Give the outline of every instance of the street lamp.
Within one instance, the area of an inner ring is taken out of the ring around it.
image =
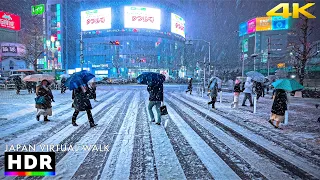
[[[209,76],[211,73],[210,69],[211,55],[211,43],[208,41],[201,39],[190,39],[192,40],[187,40],[186,43],[186,45],[192,45],[192,41],[200,41],[204,42],[208,44],[208,49],[209,47],[208,51],[209,55],[208,53],[209,59]],[[204,57],[204,75],[203,92],[205,91],[206,81],[206,60]]]
[[[242,35],[242,39],[240,43],[241,45],[241,49],[240,50],[242,53],[242,57],[240,54],[240,58],[242,58],[242,77],[244,77],[244,62],[245,56],[244,58],[243,44],[242,44],[244,40],[244,35]],[[236,33],[240,33],[240,31],[233,31]]]

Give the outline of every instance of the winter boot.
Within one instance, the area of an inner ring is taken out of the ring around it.
[[[72,118],[72,125],[74,126],[78,126],[78,124],[76,122],[76,118]]]
[[[44,121],[50,121],[47,116],[44,116]]]
[[[99,124],[95,124],[92,122],[90,122],[90,128],[92,128],[98,125]]]

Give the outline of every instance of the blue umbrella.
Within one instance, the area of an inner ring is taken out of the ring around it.
[[[159,84],[163,83],[165,80],[165,76],[161,74],[152,72],[145,72],[143,73],[137,77],[137,83],[140,84],[152,85]]]
[[[85,71],[77,72],[75,73],[68,78],[64,84],[66,86],[71,90],[76,89],[82,86],[85,86],[91,79],[95,77],[94,75],[84,70]]]
[[[254,71],[250,71],[246,73],[247,76],[253,78],[251,79],[257,82],[262,82],[263,83],[265,78],[264,75],[258,72]]]
[[[280,79],[276,81],[271,84],[273,85],[275,89],[282,89],[286,91],[293,92],[291,91],[301,90],[305,87],[303,86],[295,80],[293,79]]]

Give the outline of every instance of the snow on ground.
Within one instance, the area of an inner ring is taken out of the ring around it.
[[[206,104],[209,99],[183,93],[187,86],[173,85],[165,85],[165,103],[168,108],[169,115],[163,116],[162,121],[168,120],[167,127],[155,125],[151,123],[147,113],[148,97],[145,85],[98,86],[98,102],[92,102],[94,107],[92,111],[93,116],[98,126],[94,128],[89,128],[86,114],[81,112],[77,120],[79,127],[71,126],[71,118],[73,111],[71,107],[71,93],[62,94],[54,90],[55,102],[53,108],[54,115],[49,122],[35,121],[34,94],[15,95],[13,91],[0,91],[0,152],[0,179],[4,178],[4,162],[3,153],[7,145],[24,144],[37,144],[37,151],[42,151],[39,144],[70,145],[80,148],[84,145],[99,145],[106,144],[110,145],[107,151],[99,151],[79,149],[75,151],[56,151],[56,176],[44,179],[120,179],[188,179],[248,179],[320,179],[320,153],[318,144],[314,145],[319,139],[319,126],[313,119],[318,116],[315,106],[320,100],[290,98],[290,116],[289,125],[283,126],[283,130],[277,130],[267,123],[272,102],[269,96],[259,99],[257,114],[253,114],[251,107],[241,107],[236,110],[230,108],[232,93],[223,93],[223,103],[217,103],[218,110],[210,110]]]

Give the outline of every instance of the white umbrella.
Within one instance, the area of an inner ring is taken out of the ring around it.
[[[250,71],[246,73],[247,76],[252,78],[254,81],[258,82],[262,82],[263,83],[265,78],[264,75],[258,72],[254,71]]]
[[[59,76],[61,77],[59,78],[69,78],[71,76],[68,74],[63,74]]]
[[[54,77],[48,74],[31,74],[33,75],[29,75],[24,78],[23,77],[23,81],[27,81],[36,82],[40,81],[45,80],[51,81],[55,79]]]

